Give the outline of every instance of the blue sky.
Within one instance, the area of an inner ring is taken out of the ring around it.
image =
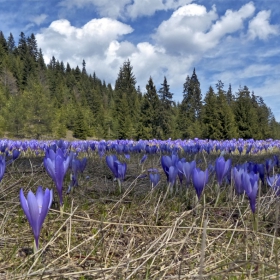
[[[214,87],[218,80],[222,80],[227,91],[230,82],[234,92],[245,85],[258,96],[262,96],[267,104],[272,110],[277,120],[280,122],[280,0],[258,0],[252,1],[238,0],[77,0],[0,0],[0,28],[6,37],[12,33],[17,40],[21,31],[27,36],[34,32],[38,45],[43,51],[45,60],[48,64],[51,57],[70,63],[71,67],[81,66],[83,58],[86,62],[87,73],[95,72],[98,77],[114,85],[119,69],[125,60],[130,59],[137,82],[143,93],[150,75],[159,89],[165,75],[176,100],[181,102],[183,84],[187,75],[191,75],[194,67],[201,85],[202,95],[206,93],[210,85]]]

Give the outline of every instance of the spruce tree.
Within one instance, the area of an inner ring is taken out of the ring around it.
[[[201,131],[201,119],[202,101],[202,97],[201,93],[200,84],[196,74],[195,69],[194,68],[191,78],[187,77],[185,82],[183,86],[183,98],[182,102],[179,107],[179,110],[177,122],[178,131],[182,132],[181,133],[181,138],[187,138],[200,137],[202,132]]]
[[[219,115],[219,108],[217,95],[215,93],[212,87],[210,86],[208,91],[205,96],[204,101],[204,105],[202,111],[203,135],[203,138],[214,139],[222,139],[223,137],[221,133],[222,129],[222,124]]]
[[[224,85],[220,79],[216,85],[217,89],[217,97],[218,113],[218,117],[220,125],[220,139],[231,139],[237,137],[237,129],[235,123],[234,115],[232,110],[230,106],[227,101],[227,95],[223,89]]]
[[[236,121],[237,129],[239,137],[246,139],[253,138],[257,137],[258,131],[258,126],[257,113],[255,109],[254,108],[251,98],[250,92],[247,86],[242,87],[244,88],[239,88],[236,99],[233,109],[234,109],[235,121]]]
[[[76,116],[73,131],[73,137],[83,140],[87,140],[86,139],[88,132],[87,127],[83,113],[82,109],[79,107],[77,107],[76,110]]]
[[[144,139],[148,139],[159,138],[161,133],[160,130],[160,123],[161,125],[160,118],[160,112],[161,108],[159,98],[157,94],[156,88],[151,77],[150,77],[148,82],[146,86],[146,92],[143,96],[141,107],[141,119],[139,133],[138,138]]]
[[[170,92],[170,86],[168,85],[166,77],[164,77],[164,82],[160,85],[163,86],[159,89],[158,93],[160,102],[159,119],[159,125],[161,129],[162,133],[160,134],[163,134],[158,136],[161,138],[169,138],[173,136],[174,131],[174,127],[173,110],[174,102],[172,99],[174,94]]]
[[[0,45],[5,53],[8,53],[8,45],[4,35],[2,31],[0,31]]]
[[[139,122],[140,105],[138,101],[138,95],[135,87],[136,83],[136,79],[132,71],[133,69],[129,61],[125,61],[119,71],[118,77],[115,84],[114,99],[114,112],[115,124],[114,126],[116,130],[115,132],[116,136],[120,139],[126,135],[130,138],[135,138],[137,135],[137,133]],[[124,133],[124,127],[130,127],[130,132]],[[124,126],[124,119],[127,122]],[[125,109],[121,108],[125,105]]]
[[[229,106],[232,106],[234,101],[234,94],[232,92],[232,88],[230,83],[229,86],[228,90],[226,94],[226,99]]]
[[[11,55],[12,54],[15,52],[16,48],[16,46],[14,38],[11,32],[7,40],[8,51]]]

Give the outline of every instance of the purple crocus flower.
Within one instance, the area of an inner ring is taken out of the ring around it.
[[[69,168],[71,168],[71,170],[70,179],[71,179],[69,187],[67,191],[69,194],[72,188],[73,187],[78,186],[78,173],[83,173],[87,163],[87,158],[85,157],[81,160],[77,158],[77,154],[71,152],[69,156],[70,157]]]
[[[246,171],[242,168],[238,169],[237,167],[234,167],[232,173],[233,171],[233,177],[234,181],[235,189],[238,195],[242,194],[243,192],[244,194],[244,190],[242,182],[242,174]]]
[[[112,172],[115,178],[118,178],[118,172],[117,168],[114,163],[114,162],[118,160],[116,155],[109,155],[107,156],[106,157],[106,161],[107,165]]]
[[[5,157],[0,155],[0,181],[2,180],[4,175],[6,166]]]
[[[252,172],[248,173],[244,172],[241,177],[243,187],[248,197],[250,202],[250,206],[253,213],[255,213],[255,209],[256,199],[258,191],[258,185],[259,175]]]
[[[278,174],[273,175],[275,176],[268,176],[267,178],[267,182],[270,187],[274,190],[277,196],[279,196],[280,194],[280,175]]]
[[[106,162],[111,171],[113,172],[114,176],[118,181],[119,189],[119,193],[121,193],[121,182],[124,181],[127,169],[127,165],[126,163],[122,163],[118,160],[116,155],[108,155],[110,156],[106,156]]]
[[[208,174],[208,169],[204,170],[206,171],[203,171],[198,168],[194,168],[193,172],[192,173],[192,178],[193,184],[197,194],[198,199],[199,199],[205,186],[208,182],[209,172]]]
[[[177,164],[179,160],[178,156],[174,154],[173,153],[171,157],[166,155],[165,155],[161,157],[161,161],[162,167],[167,177],[167,181],[169,182],[169,168],[172,166],[177,166]]]
[[[12,157],[13,161],[17,159],[20,155],[20,151],[16,149],[14,149],[12,153]]]
[[[222,184],[222,181],[223,179],[226,175],[229,170],[230,170],[231,166],[231,159],[228,159],[226,162],[223,156],[222,156],[218,158],[217,158],[215,163],[215,167],[216,175],[218,182],[219,186],[223,185]]]
[[[143,164],[146,160],[148,156],[146,155],[148,154],[144,154],[140,161],[140,164]]]
[[[156,174],[150,173],[149,175],[150,181],[152,185],[152,189],[156,187],[158,184],[160,180],[160,177],[159,173],[154,173]]]
[[[127,164],[125,163],[121,163],[120,161],[116,160],[114,163],[115,167],[117,171],[117,175],[118,174],[116,178],[120,180],[121,182],[124,181],[125,176],[126,174],[127,168]]]
[[[196,166],[196,162],[195,161],[189,162],[185,162],[181,160],[182,161],[179,161],[177,165],[179,173],[180,175],[180,173],[184,175],[186,179],[187,185],[188,186],[190,182],[191,176],[191,175],[193,171]]]
[[[45,218],[51,205],[53,198],[53,191],[46,188],[45,193],[40,185],[39,186],[36,192],[36,196],[32,191],[29,191],[27,195],[27,200],[24,195],[23,189],[20,190],[20,203],[30,225],[32,229],[37,249],[39,248],[39,237],[42,226]]]
[[[265,161],[265,165],[267,174],[268,176],[269,174],[272,170],[274,166],[274,161],[272,159],[268,159]]]
[[[170,185],[171,189],[173,187],[176,181],[176,180],[178,173],[178,168],[175,166],[170,166],[168,172],[168,181]]]
[[[65,156],[63,152],[59,147],[56,152],[56,153],[51,149],[47,149],[44,160],[44,165],[48,174],[52,178],[54,182],[59,195],[60,200],[60,204],[62,207],[63,203],[62,191],[64,178],[69,166],[70,158],[69,156]]]

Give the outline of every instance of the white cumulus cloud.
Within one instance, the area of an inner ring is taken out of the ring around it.
[[[177,52],[182,54],[187,53],[202,53],[215,47],[225,35],[233,33],[242,29],[245,19],[252,17],[255,9],[254,4],[251,2],[243,6],[237,11],[227,10],[224,16],[219,19],[214,5],[208,13],[204,6],[196,4],[191,4],[181,7],[176,11],[172,15],[169,19],[161,23],[154,37],[157,43],[165,47],[169,53]]]
[[[39,46],[44,50],[44,54],[47,62],[53,55],[59,59],[64,61],[73,60],[73,56],[81,60],[96,56],[104,57],[105,52],[112,41],[117,39],[124,35],[132,32],[133,30],[130,26],[113,19],[107,18],[103,18],[101,19],[93,19],[80,28],[71,25],[71,24],[68,20],[64,19],[53,21],[48,28],[46,28],[40,33],[36,35]]]
[[[264,11],[261,11],[250,21],[249,26],[248,35],[249,39],[253,39],[258,38],[262,40],[268,39],[266,38],[271,35],[275,35],[279,34],[279,26],[275,25],[270,25],[269,20],[271,12],[266,10],[262,10]]]

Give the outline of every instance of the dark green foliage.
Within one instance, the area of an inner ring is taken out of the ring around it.
[[[73,68],[69,65],[52,57],[47,66],[44,60],[42,50],[38,48],[36,39],[34,34],[27,36],[21,31],[17,46],[12,33],[6,39],[0,30],[0,137],[6,136],[21,138],[63,138],[70,134],[66,130],[71,130],[75,138],[84,139],[90,137],[100,139],[147,139],[188,138],[201,137],[215,139],[226,139],[236,137],[261,139],[268,138],[280,138],[280,124],[275,119],[273,114],[262,98],[250,92],[246,85],[234,94],[230,85],[226,92],[223,88],[223,83],[219,80],[216,94],[211,86],[205,96],[203,105],[199,79],[194,68],[191,78],[188,75],[183,86],[183,100],[175,105],[166,76],[157,94],[152,78],[147,82],[145,95],[136,84],[136,80],[130,60],[125,61],[120,68],[115,84],[115,88],[98,78],[96,73],[88,74],[84,60]]]
[[[164,80],[158,92],[160,104],[158,112],[159,120],[159,125],[160,129],[158,129],[158,138],[163,139],[170,138],[174,133],[173,129],[174,127],[174,123],[175,119],[173,117],[173,110],[174,102],[172,99],[174,94],[170,92],[170,87],[167,83],[167,79],[164,76]]]
[[[73,135],[74,137],[79,139],[86,140],[87,135],[88,133],[87,126],[85,120],[85,118],[81,109],[82,108],[77,108],[76,113],[75,123],[74,126],[73,131]]]
[[[208,91],[204,99],[204,105],[202,111],[203,134],[203,138],[214,139],[221,139],[222,137],[220,130],[221,131],[222,130],[222,126],[221,122],[219,118],[219,111],[218,98],[214,91],[212,87],[210,86]]]
[[[15,49],[16,51],[16,46],[14,38],[11,32],[10,34],[7,41],[8,48],[8,52],[10,53],[14,53]]]
[[[150,78],[147,85],[146,86],[146,92],[143,96],[141,108],[141,123],[139,131],[139,137],[137,138],[144,139],[148,139],[159,138],[160,130],[160,108],[161,106],[160,101],[157,94],[156,88],[151,77]]]
[[[0,31],[0,45],[3,51],[6,53],[8,52],[8,45],[6,40],[2,31]]]
[[[254,138],[257,136],[259,127],[258,129],[257,113],[253,105],[249,89],[245,86],[244,87],[239,89],[234,106],[234,113],[239,137],[247,139],[250,138]]]
[[[183,87],[183,98],[182,102],[179,106],[179,112],[177,122],[177,126],[181,136],[181,138],[186,138],[201,137],[201,119],[202,101],[202,97],[200,87],[200,83],[197,77],[196,73],[194,68],[193,73],[191,78],[187,77]]]
[[[136,79],[132,71],[133,68],[129,60],[124,62],[123,66],[120,69],[115,85],[115,89],[113,97],[114,101],[114,111],[113,115],[114,119],[115,134],[117,138],[121,139],[128,138],[136,138],[139,124],[140,105],[139,102],[139,95],[137,92],[135,87],[136,83]]]
[[[23,93],[21,101],[24,106],[25,110],[24,115],[24,132],[27,137],[38,139],[47,137],[50,138],[52,134],[52,125],[54,112],[53,107],[51,103],[49,95],[47,90],[42,87],[42,85],[33,80],[30,80],[27,88]]]
[[[218,91],[217,94],[217,102],[218,106],[217,110],[218,114],[218,121],[220,125],[220,127],[219,134],[220,132],[220,137],[215,139],[231,139],[237,137],[237,129],[235,123],[234,115],[232,110],[229,104],[230,103],[232,102],[232,98],[227,99],[228,95],[224,92],[223,88],[224,84],[220,81],[219,80],[216,86]]]

